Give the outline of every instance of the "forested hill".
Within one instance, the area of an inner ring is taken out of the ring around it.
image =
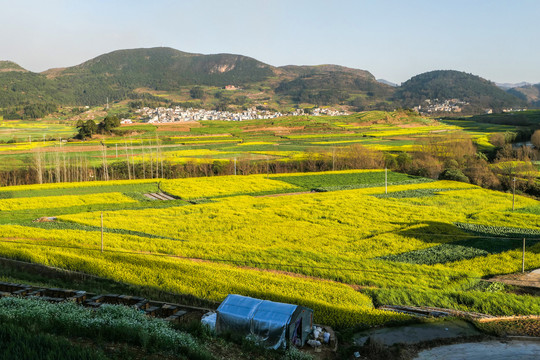
[[[106,103],[108,97],[110,101],[140,97],[132,91],[138,88],[169,91],[184,86],[203,85],[216,86],[235,85],[239,86],[259,81],[263,81],[274,74],[274,67],[248,57],[228,54],[205,55],[185,53],[171,48],[121,50],[102,55],[76,66],[60,69],[51,69],[40,74],[26,71],[13,62],[0,62],[0,109],[36,103],[53,103],[61,105],[93,105]]]
[[[540,107],[540,84],[536,84],[534,85],[527,85],[510,89],[507,92],[522,99],[522,100],[526,101],[531,104],[535,107]]]
[[[450,70],[439,70],[421,74],[413,77],[401,85],[397,90],[395,95],[395,99],[401,102],[404,106],[409,107],[422,104],[427,99],[437,99],[442,100],[457,99],[471,103],[470,106],[478,110],[489,108],[499,111],[504,108],[519,107],[526,106],[526,102],[514,96],[497,87],[494,83],[478,76],[462,72]]]
[[[23,68],[19,65],[11,61],[0,61],[0,72],[9,72],[13,71],[17,72],[27,72],[27,70]]]
[[[20,73],[18,65],[11,63],[5,65],[6,71],[0,73],[0,109],[28,103],[46,102],[64,105],[89,105],[104,104],[108,98],[112,101],[140,97],[140,91],[155,91],[176,92],[183,88],[196,86],[221,87],[232,85],[242,88],[251,88],[253,93],[264,93],[265,102],[278,102],[285,107],[297,104],[332,105],[336,104],[357,106],[363,99],[372,104],[387,100],[393,91],[392,87],[379,83],[368,71],[333,65],[307,66],[286,66],[277,68],[246,56],[230,54],[203,55],[183,52],[174,48],[156,48],[121,50],[102,55],[73,67],[48,70],[40,74],[30,72]],[[253,102],[250,106],[260,105]]]
[[[358,108],[364,107],[370,103],[385,101],[392,95],[394,88],[388,85],[378,82],[372,74],[367,71],[334,65],[320,65],[318,66],[286,66],[278,68],[283,71],[284,78],[275,89],[276,94],[289,96],[294,101],[300,103],[313,103],[317,104],[334,103],[342,103],[348,101],[347,103]]]
[[[263,81],[274,74],[273,68],[269,65],[248,57],[240,55],[224,54],[206,55],[186,53],[170,48],[151,48],[145,49],[119,50],[97,57],[82,64],[59,71],[49,72],[49,77],[62,78],[75,76],[90,78],[95,76],[106,75],[109,84],[130,89],[141,87],[149,87],[158,90],[169,90],[188,85],[200,85],[223,86],[232,84],[238,86],[252,82]]]

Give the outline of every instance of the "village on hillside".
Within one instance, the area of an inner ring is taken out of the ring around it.
[[[304,109],[298,109],[292,112],[288,113],[275,112],[266,110],[259,110],[254,107],[241,112],[210,110],[191,108],[183,108],[178,106],[173,108],[166,108],[162,107],[156,108],[152,108],[144,107],[136,111],[144,122],[151,123],[163,123],[187,121],[215,120],[236,121],[240,121],[260,119],[270,119],[285,116],[300,116],[308,114]],[[315,108],[310,110],[309,114],[313,116],[327,115],[334,116],[347,115],[347,112],[326,108]]]

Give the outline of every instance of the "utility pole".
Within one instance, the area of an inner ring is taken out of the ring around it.
[[[385,194],[387,194],[387,167],[385,167]]]
[[[523,243],[522,260],[522,273],[526,272],[525,271],[525,252],[526,240],[527,239],[523,238]]]
[[[515,207],[515,191],[516,181],[516,177],[514,177],[513,180],[513,190],[512,207],[512,211],[514,211]]]
[[[237,160],[238,159],[234,158],[234,175],[237,175]]]
[[[103,224],[103,212],[101,212],[101,253],[103,253],[103,240],[104,236],[103,233],[104,235]]]
[[[118,143],[114,144],[116,145],[116,158],[118,158]]]

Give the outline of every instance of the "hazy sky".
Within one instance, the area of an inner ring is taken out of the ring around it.
[[[97,56],[118,49],[165,46],[188,52],[205,53],[232,53],[246,55],[275,66],[288,65],[336,64],[370,71],[377,77],[400,83],[417,74],[437,69],[452,69],[469,72],[497,82],[527,82],[540,83],[540,0],[534,0],[296,0],[198,0],[185,1],[154,0],[150,1],[134,0],[0,0],[0,60],[11,60],[32,71],[42,71],[52,67],[73,66]]]

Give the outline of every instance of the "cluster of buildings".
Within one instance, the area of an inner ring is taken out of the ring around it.
[[[333,116],[337,116],[348,115],[349,113],[343,111],[331,109],[329,108],[315,108],[311,110],[311,115],[319,116],[320,115]]]
[[[423,105],[414,106],[413,110],[419,113],[427,114],[432,113],[441,113],[445,112],[452,113],[461,113],[465,105],[470,105],[468,102],[457,99],[442,100],[436,99],[426,99]],[[511,112],[522,111],[527,110],[522,108],[507,108],[502,110],[502,112]],[[483,110],[485,114],[493,114],[493,109],[488,108]]]
[[[419,105],[414,107],[413,110],[419,113],[438,113],[445,112],[460,113],[465,105],[469,105],[469,103],[458,99],[454,99],[444,100],[440,101],[439,99],[427,99],[424,101],[424,105]]]
[[[160,107],[158,108],[151,108],[145,107],[136,111],[146,123],[163,123],[189,121],[212,120],[239,121],[259,119],[270,119],[285,116],[296,116],[305,115],[304,110],[300,109],[294,111],[290,113],[284,113],[265,110],[260,110],[253,108],[240,112],[221,111],[189,108],[186,109],[181,107],[169,108]],[[330,115],[334,116],[339,115],[345,115],[345,112],[328,109],[316,108],[310,111],[312,115]]]

